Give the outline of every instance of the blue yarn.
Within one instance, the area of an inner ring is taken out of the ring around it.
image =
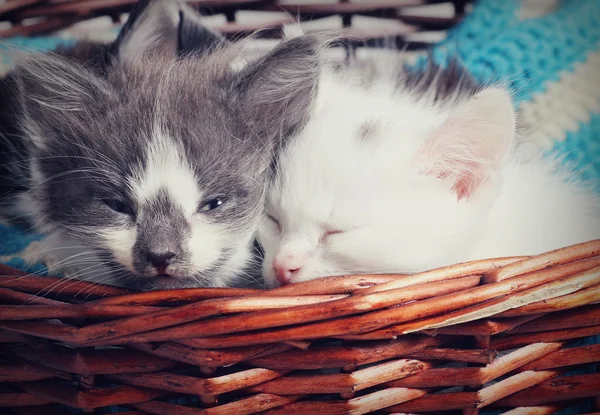
[[[15,257],[3,263],[6,265],[25,272],[32,275],[41,276],[48,276],[48,271],[47,267],[43,264],[39,263],[33,263],[33,264],[26,262],[23,258]]]
[[[38,263],[28,263],[23,259],[15,255],[28,247],[31,242],[43,240],[45,236],[35,233],[28,232],[17,227],[13,227],[0,224],[0,256],[8,256],[7,260],[1,262],[7,265],[31,274],[47,276],[47,269],[44,264]]]
[[[0,224],[0,256],[4,256],[16,254],[24,249],[32,242],[42,240],[44,236],[37,234],[27,232],[17,227],[13,227]]]
[[[460,45],[469,49],[476,49],[487,44],[506,28],[514,25],[519,21],[516,16],[516,11],[519,6],[519,0],[509,0],[505,1],[489,0],[479,0],[472,12],[460,24],[455,27],[447,34],[446,38],[437,45],[437,49],[448,48],[454,50]]]
[[[76,40],[53,36],[43,36],[29,37],[18,36],[6,39],[3,39],[0,43],[0,63],[5,64],[11,64],[10,53],[1,53],[4,51],[8,51],[17,49],[21,49],[29,51],[35,51],[42,52],[54,50],[59,46],[73,44]]]
[[[556,153],[564,156],[566,162],[576,170],[580,175],[581,179],[590,182],[597,190],[600,194],[600,114],[592,114],[588,123],[580,123],[577,131],[572,131],[568,132],[565,141],[556,142],[551,150],[552,153]]]
[[[45,51],[52,50],[62,44],[71,44],[75,42],[75,40],[54,36],[42,36],[30,37],[16,36],[4,40],[0,45],[0,49],[7,48],[4,45],[11,47],[20,47],[28,50]]]
[[[442,66],[450,55],[459,58],[472,75],[481,81],[498,80],[508,80],[515,95],[516,104],[531,100],[533,94],[545,91],[547,83],[557,81],[562,72],[573,70],[575,64],[584,61],[590,52],[597,51],[600,40],[600,3],[596,0],[579,0],[563,1],[559,9],[543,18],[520,20],[516,17],[518,1],[480,0],[473,11],[445,40],[434,47],[434,57]]]

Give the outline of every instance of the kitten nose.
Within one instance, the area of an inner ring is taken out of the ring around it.
[[[169,251],[159,252],[153,252],[149,251],[147,254],[147,258],[150,263],[156,268],[158,274],[164,274],[167,268],[172,261],[177,255],[173,252]]]
[[[282,258],[276,257],[273,261],[273,266],[277,280],[278,280],[281,286],[289,284],[294,276],[301,268],[300,263],[294,257],[289,256]]]

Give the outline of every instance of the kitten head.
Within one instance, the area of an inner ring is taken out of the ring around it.
[[[367,273],[409,273],[432,268],[460,255],[466,247],[476,243],[480,230],[472,225],[485,213],[495,194],[497,175],[514,144],[515,130],[515,115],[509,95],[503,89],[491,88],[477,92],[473,87],[441,94],[418,89],[410,76],[405,87],[396,92],[389,82],[376,82],[367,88],[349,86],[348,82],[325,77],[320,87],[322,101],[304,130],[292,140],[279,160],[277,174],[268,196],[267,215],[260,228],[259,239],[265,251],[263,272],[267,285],[273,286],[325,276]]]
[[[132,280],[132,285],[148,289],[228,285],[248,265],[253,240],[263,209],[265,188],[274,151],[286,136],[301,125],[309,109],[316,79],[316,42],[309,38],[290,41],[259,60],[248,63],[243,70],[231,70],[231,58],[237,54],[235,47],[221,48],[199,58],[197,54],[181,59],[176,58],[171,37],[151,36],[148,27],[140,27],[144,35],[140,40],[134,35],[127,37],[116,52],[114,62],[102,72],[57,56],[35,56],[20,63],[16,70],[21,86],[24,114],[23,127],[32,143],[31,194],[41,229],[60,231],[95,249]],[[297,66],[305,69],[303,78],[291,83],[284,75]]]

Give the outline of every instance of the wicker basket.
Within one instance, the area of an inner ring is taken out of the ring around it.
[[[259,30],[258,37],[273,38],[281,37],[281,26],[298,21],[309,21],[334,16],[341,16],[343,27],[347,28],[347,39],[351,46],[356,45],[377,46],[382,39],[386,39],[386,45],[391,45],[393,40],[400,48],[413,49],[422,49],[431,45],[426,41],[413,41],[406,38],[418,32],[445,31],[460,21],[464,15],[466,6],[471,0],[366,0],[351,2],[347,0],[329,1],[300,0],[296,1],[284,0],[195,0],[187,2],[206,15],[224,14],[227,23],[215,28],[224,35],[231,38],[237,38],[252,34]],[[0,5],[0,37],[37,35],[62,29],[82,20],[103,16],[110,16],[114,22],[120,22],[123,13],[128,13],[137,0],[9,0]],[[408,14],[402,12],[416,6],[433,3],[451,3],[454,7],[454,17],[434,17],[412,13]],[[252,11],[285,12],[284,17],[262,20],[250,24],[236,21],[237,11]],[[353,26],[353,16],[366,16],[398,21],[404,23],[395,27],[388,25],[382,28],[372,27],[366,29]]]
[[[129,410],[128,414],[281,414],[448,413],[454,409],[475,415],[481,408],[498,407],[515,414],[550,414],[581,399],[592,398],[600,405],[600,374],[567,374],[575,368],[600,361],[600,345],[574,346],[570,341],[600,334],[600,241],[593,241],[537,256],[476,261],[409,276],[379,275],[332,277],[265,291],[234,289],[194,289],[140,293],[82,282],[27,276],[6,267],[0,270],[0,351],[0,407],[18,414],[67,414],[61,407],[81,408],[86,413],[117,404]],[[175,397],[188,397],[179,401],[168,400]]]
[[[585,400],[600,409],[600,374],[573,371],[600,361],[600,345],[584,345],[580,340],[600,333],[600,240],[533,257],[496,259],[457,265],[412,276],[380,275],[333,277],[267,291],[232,289],[197,289],[142,293],[70,280],[34,277],[0,265],[0,414],[71,414],[74,407],[86,413],[105,413],[106,408],[123,408],[125,414],[211,415],[262,414],[464,413],[473,414],[496,407],[509,414],[550,414]],[[401,7],[442,1],[422,0],[381,0],[352,3],[274,1],[262,0],[189,1],[206,14],[224,13],[228,22],[218,30],[228,36],[243,36],[260,28],[262,37],[278,37],[280,27],[292,18],[249,26],[236,21],[237,10],[282,10],[306,20],[339,14],[353,39],[371,46],[383,37],[394,37],[401,47],[418,48],[429,45],[407,41],[409,35],[426,30],[445,30],[461,19],[466,1],[454,1],[456,17],[441,20],[399,13]],[[9,21],[9,27],[0,30],[0,36],[35,35],[60,29],[80,20],[110,15],[116,23],[136,0],[8,0],[0,5],[0,23]],[[408,22],[396,33],[359,30],[351,25],[354,15],[374,16]]]

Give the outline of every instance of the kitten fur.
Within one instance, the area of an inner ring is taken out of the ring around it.
[[[181,56],[191,53],[200,54],[208,50],[208,45],[218,45],[225,40],[201,25],[198,13],[185,4],[178,1],[156,0],[140,0],[133,7],[126,22],[114,42],[107,44],[96,42],[80,41],[72,45],[59,45],[52,54],[71,59],[81,64],[101,77],[106,75],[108,68],[121,57],[135,56],[137,47],[142,41],[147,46],[159,40],[166,54],[175,53]],[[28,174],[23,176],[21,166],[27,164],[28,151],[26,147],[27,141],[20,138],[20,116],[22,109],[16,71],[11,71],[0,82],[0,125],[0,175],[3,179],[0,183],[0,195],[4,198],[0,210],[5,216],[15,216],[10,214],[14,204],[9,200],[27,189]],[[15,52],[17,59],[20,53]]]
[[[5,137],[25,155],[9,162],[22,180],[9,189],[11,210],[32,220],[37,229],[49,235],[48,241],[72,255],[59,261],[65,267],[75,266],[74,277],[144,289],[160,289],[233,285],[250,264],[254,237],[263,211],[265,188],[274,151],[290,133],[302,125],[310,108],[315,85],[303,81],[300,86],[281,77],[295,68],[304,68],[305,75],[317,71],[316,43],[312,38],[297,39],[284,44],[240,70],[231,69],[231,59],[239,54],[236,46],[212,48],[208,54],[188,53],[177,59],[176,20],[180,10],[171,1],[150,1],[128,33],[119,37],[105,66],[86,59],[68,59],[55,54],[39,54],[19,60],[7,87],[20,90],[20,102],[11,102],[19,121]]]
[[[315,108],[306,127],[294,137],[278,159],[277,170],[267,198],[267,212],[259,232],[259,241],[265,252],[263,275],[269,287],[327,276],[372,273],[412,273],[460,262],[485,258],[536,254],[575,243],[600,238],[600,204],[597,196],[555,160],[526,154],[517,147],[517,117],[509,93],[501,87],[478,85],[455,61],[446,70],[432,64],[423,71],[375,77],[367,85],[349,71],[322,70]]]

